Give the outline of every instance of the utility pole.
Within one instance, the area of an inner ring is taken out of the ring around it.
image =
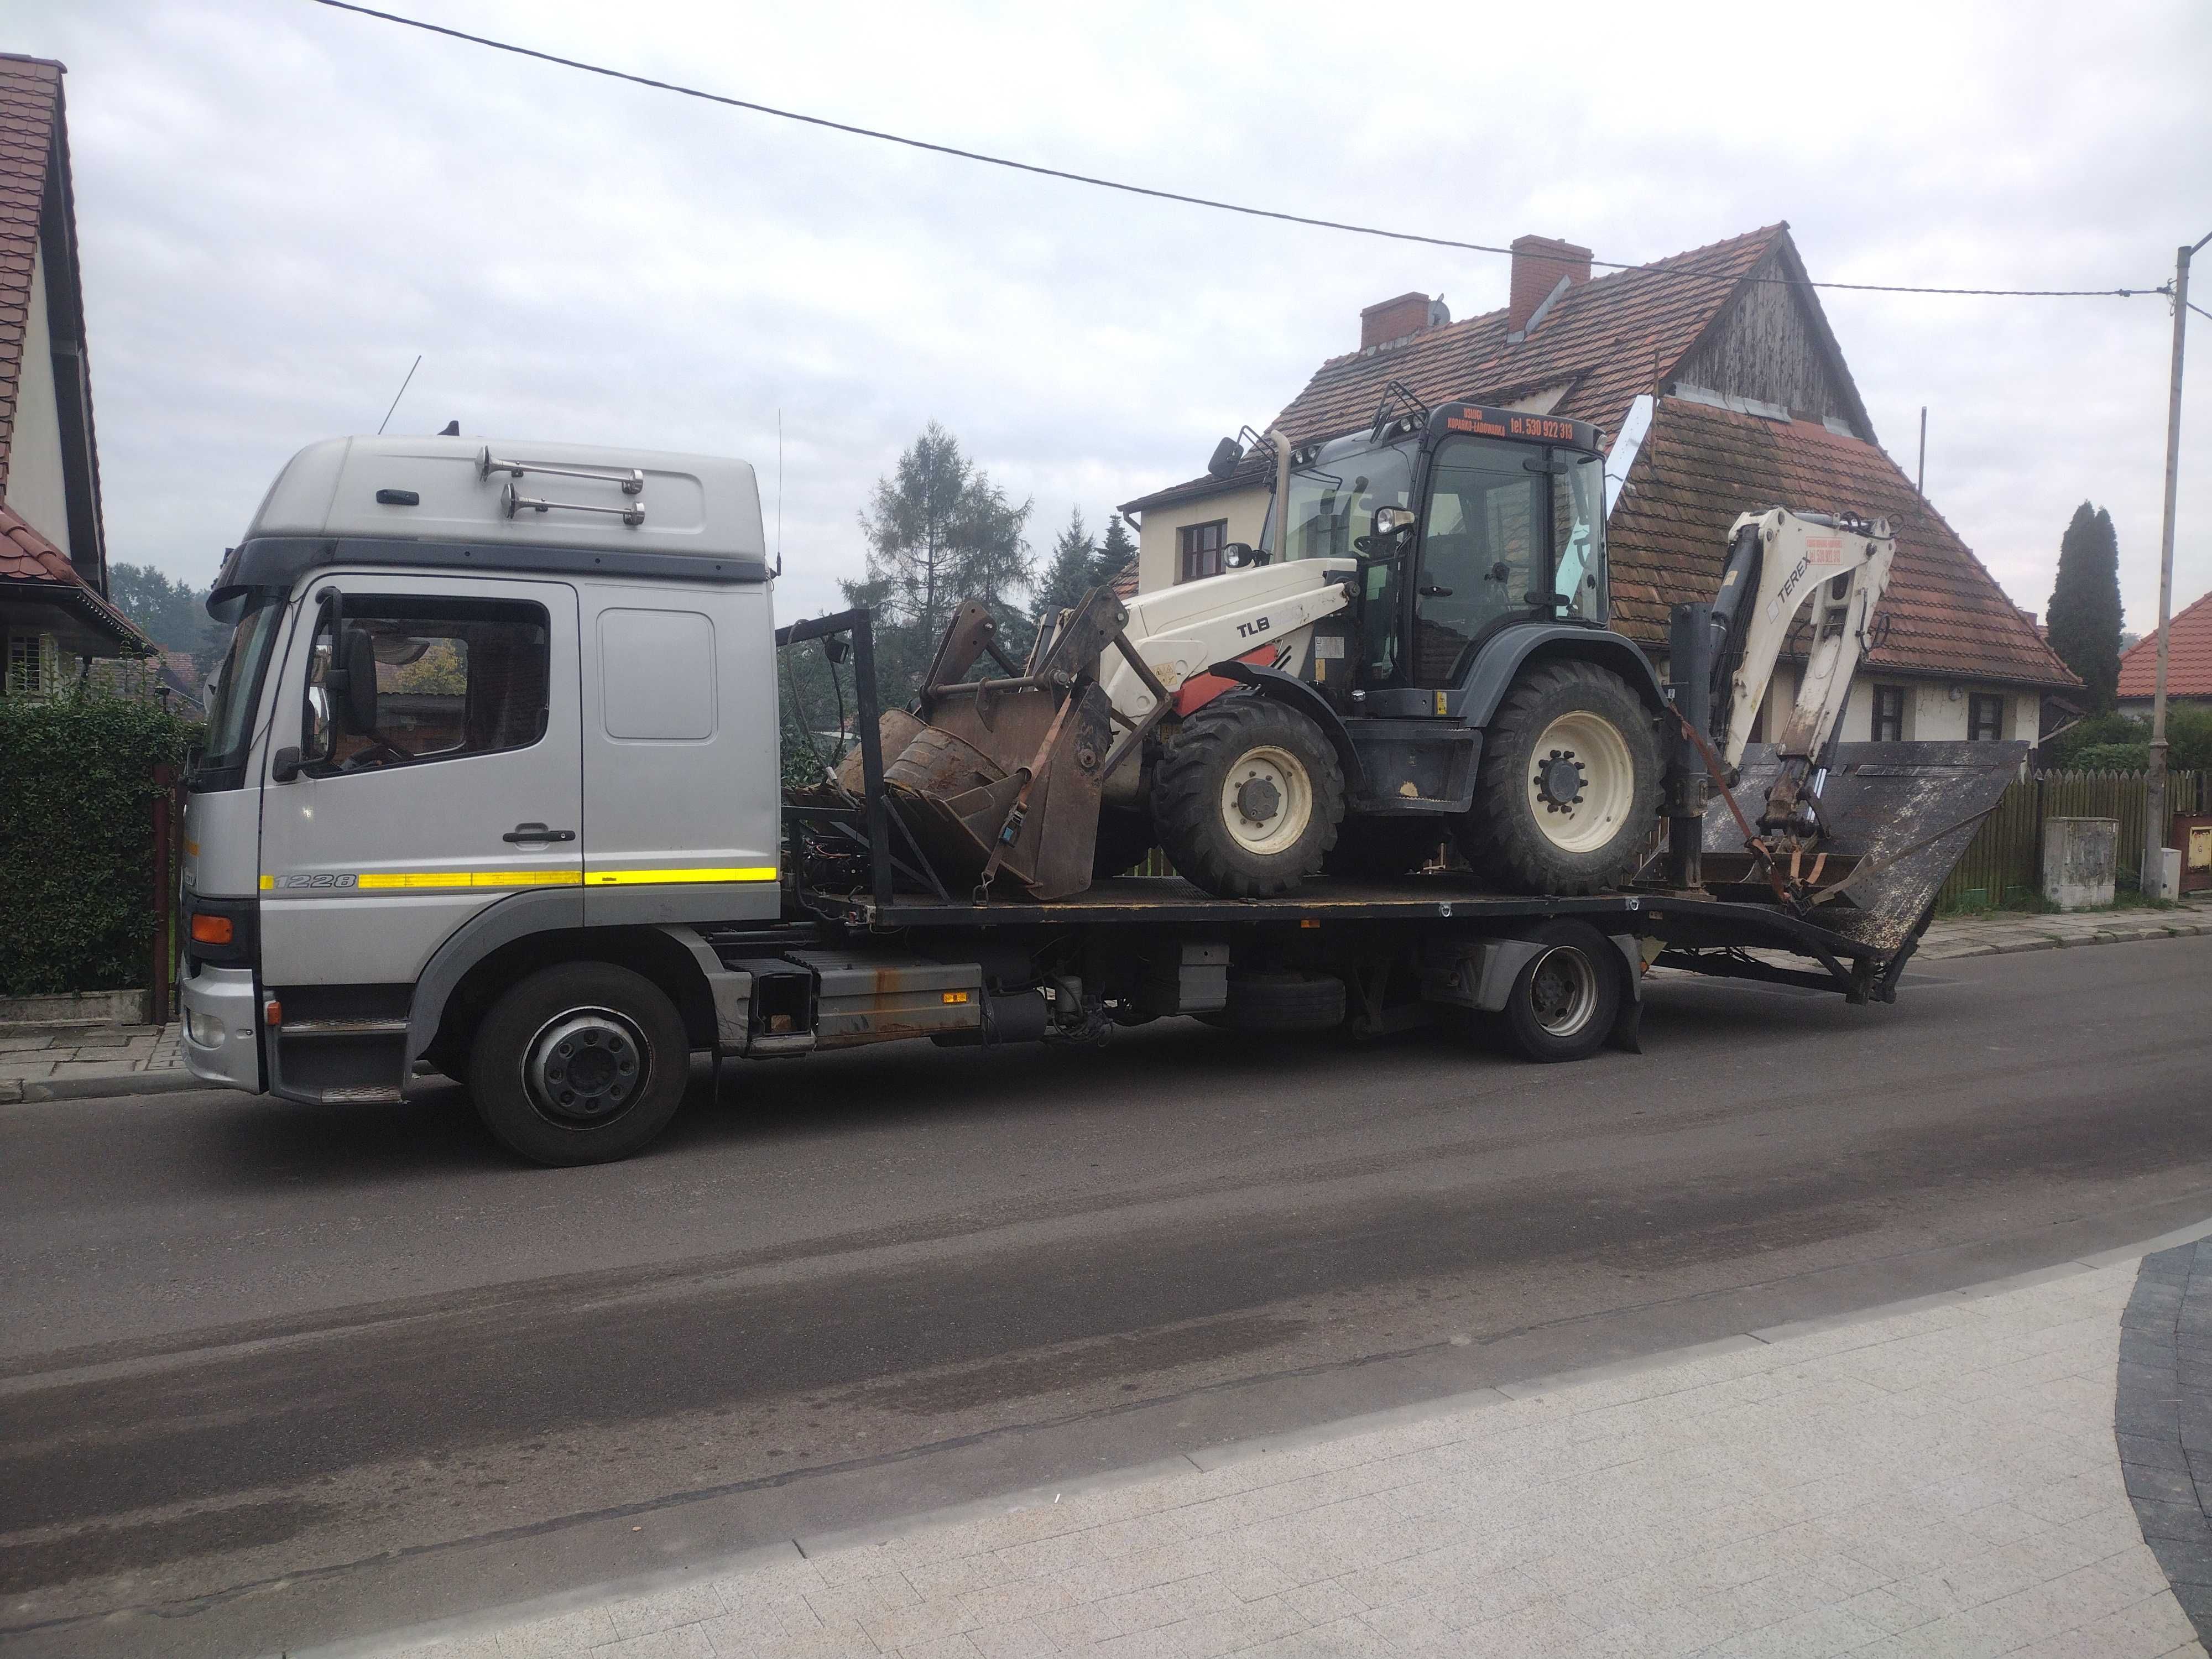
[[[1918,459],[1916,475],[1916,493],[1924,500],[1924,473],[1927,430],[1927,407],[1923,405],[1920,410]]]
[[[2172,297],[2174,315],[2161,539],[2161,562],[2153,719],[2146,796],[2146,822],[2141,886],[2147,896],[2163,898],[2163,855],[2166,832],[2167,746],[2166,731],[2171,604],[2185,346],[2190,265],[2193,254],[2212,241],[2211,233],[2194,245],[2179,247]]]

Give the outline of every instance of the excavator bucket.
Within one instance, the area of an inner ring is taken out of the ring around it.
[[[1040,901],[1070,896],[1091,884],[1102,784],[1113,742],[1111,703],[1099,684],[1100,655],[1119,640],[1127,615],[1109,590],[1098,589],[1041,632],[1025,665],[1018,670],[997,650],[995,622],[986,607],[972,599],[958,607],[939,643],[914,715],[895,711],[882,717],[885,783],[908,828],[944,878],[962,884],[1004,884]],[[986,655],[1006,673],[1001,677],[966,678]]]
[[[2027,746],[2016,741],[1839,744],[1818,798],[1820,818],[1830,832],[1802,860],[1795,875],[1809,894],[1808,920],[1887,955],[1913,938],[1934,899],[2008,785],[2018,779]],[[1704,816],[1701,861],[1706,886],[1720,897],[1772,901],[1773,892],[1744,847],[1743,836],[1727,800],[1715,793]],[[1754,822],[1780,767],[1773,745],[1753,744],[1745,750],[1735,800]]]

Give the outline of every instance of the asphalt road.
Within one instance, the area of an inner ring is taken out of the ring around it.
[[[730,1070],[720,1103],[697,1097],[662,1144],[627,1165],[558,1172],[515,1167],[475,1125],[457,1091],[393,1108],[319,1112],[220,1092],[0,1108],[0,1646],[29,1654],[273,1652],[1335,1417],[1960,1285],[2148,1237],[2212,1212],[2212,938],[1942,963],[1910,976],[1898,1006],[1854,1010],[1829,996],[1678,979],[1651,985],[1644,1052],[1547,1069],[1422,1035],[1360,1049],[1327,1036],[1256,1041],[1175,1021],[1121,1036],[1106,1051],[945,1052],[914,1045]]]

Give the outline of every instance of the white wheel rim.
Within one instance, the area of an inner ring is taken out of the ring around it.
[[[1587,1025],[1597,1005],[1598,991],[1595,969],[1581,950],[1560,945],[1545,952],[1537,961],[1528,980],[1529,1006],[1540,1026],[1551,1036],[1563,1039],[1576,1036]]]
[[[1537,828],[1553,846],[1569,854],[1587,854],[1601,849],[1612,841],[1631,812],[1637,788],[1634,765],[1626,740],[1612,722],[1597,714],[1578,710],[1558,717],[1539,736],[1524,782],[1528,804]]]
[[[1242,850],[1265,856],[1284,852],[1300,840],[1311,820],[1314,800],[1313,785],[1304,765],[1293,755],[1279,747],[1263,745],[1247,750],[1226,770],[1220,792],[1220,815],[1231,837]]]

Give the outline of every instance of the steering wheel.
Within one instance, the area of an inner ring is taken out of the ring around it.
[[[349,772],[398,763],[404,763],[411,762],[415,757],[380,734],[374,734],[376,741],[347,759],[342,769]]]

